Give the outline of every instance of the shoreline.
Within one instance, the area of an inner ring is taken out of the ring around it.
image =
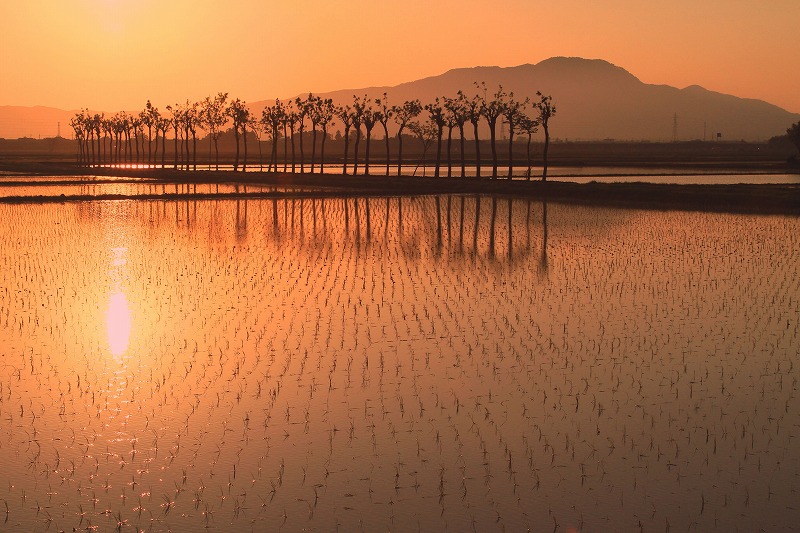
[[[414,196],[447,194],[470,195],[475,194],[525,198],[558,203],[646,209],[724,212],[730,213],[800,215],[800,184],[737,184],[719,185],[697,184],[660,184],[641,182],[609,183],[596,182],[578,183],[567,181],[516,180],[467,177],[429,177],[293,173],[213,171],[205,170],[191,171],[168,169],[102,168],[85,168],[67,164],[27,163],[0,163],[0,177],[31,176],[28,184],[37,181],[34,176],[95,176],[143,179],[152,184],[233,184],[273,186],[300,190],[220,193],[167,193],[163,194],[103,195],[12,196],[0,198],[0,203],[9,204],[78,202],[108,200],[159,200],[168,201],[185,200],[246,199],[325,196]],[[98,185],[114,181],[97,181]]]

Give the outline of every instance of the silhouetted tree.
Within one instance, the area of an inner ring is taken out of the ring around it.
[[[369,176],[371,139],[371,133],[374,127],[381,119],[380,112],[373,109],[371,103],[365,100],[365,107],[363,117],[363,122],[366,134],[366,144],[365,157],[364,174]]]
[[[319,124],[319,107],[321,104],[321,97],[313,96],[310,92],[306,103],[308,110],[308,114],[312,127],[312,143],[311,166],[311,173],[314,173],[316,158],[317,128]]]
[[[353,175],[357,175],[359,146],[362,134],[361,130],[361,126],[363,122],[365,112],[367,108],[367,97],[365,94],[362,100],[355,96],[353,96],[354,104],[353,102],[352,122],[355,133],[354,155],[353,170]]]
[[[157,132],[161,132],[161,167],[164,168],[165,166],[165,154],[166,138],[167,132],[170,126],[171,122],[170,117],[159,116],[156,122],[156,126]]]
[[[395,122],[399,127],[397,134],[398,142],[397,176],[401,175],[402,165],[403,137],[403,130],[409,125],[411,121],[421,113],[422,108],[420,101],[415,99],[410,101],[405,101],[402,106],[393,106],[392,111],[394,116]]]
[[[250,118],[250,113],[244,101],[237,98],[229,103],[225,110],[228,117],[230,117],[232,122],[232,128],[234,135],[236,144],[236,148],[234,164],[234,172],[238,171],[240,152],[240,139],[243,134],[245,137],[245,147],[246,145],[247,124]]]
[[[526,179],[530,181],[531,173],[531,149],[532,135],[538,131],[538,122],[523,113],[517,121],[516,132],[527,135],[527,145],[526,149],[527,163]]]
[[[439,177],[440,173],[441,154],[443,131],[445,124],[444,109],[439,97],[436,97],[434,102],[425,105],[425,110],[429,113],[431,121],[436,125],[437,131],[437,149],[435,170],[434,177]]]
[[[324,158],[326,140],[328,136],[328,127],[334,124],[333,119],[336,115],[336,108],[333,103],[332,99],[319,99],[316,108],[316,119],[322,130],[322,136],[320,158],[320,173],[324,173],[325,156]]]
[[[389,177],[390,169],[390,151],[388,129],[388,122],[394,114],[393,107],[388,106],[388,100],[387,93],[385,91],[383,97],[375,100],[377,106],[378,120],[381,124],[384,131],[384,136],[386,155],[386,170],[385,175]]]
[[[458,127],[460,140],[460,153],[461,177],[466,177],[465,152],[465,142],[464,127],[467,121],[470,117],[470,112],[469,103],[463,91],[459,90],[455,99],[451,100],[450,111],[457,127]]]
[[[497,179],[498,173],[498,165],[496,147],[496,127],[497,121],[503,112],[505,105],[506,94],[503,89],[501,84],[491,100],[486,96],[485,84],[483,84],[484,94],[482,109],[482,113],[489,126],[490,136],[490,146],[492,154],[493,168],[492,177]]]
[[[311,93],[309,93],[309,97],[306,101],[298,97],[295,100],[297,123],[299,138],[300,160],[300,173],[304,172],[304,146],[303,141],[305,126],[305,119],[309,112],[309,101],[313,98]]]
[[[522,101],[515,100],[513,91],[508,94],[508,100],[503,103],[502,113],[509,127],[508,164],[508,179],[512,179],[513,167],[513,143],[514,133],[518,126],[519,121],[523,115],[522,110],[530,100],[526,99]]]
[[[278,161],[277,160],[277,143],[280,135],[279,130],[285,119],[285,110],[283,104],[277,98],[274,106],[266,106],[262,112],[261,122],[269,133],[272,139],[270,162],[267,170],[273,170],[277,172]]]
[[[214,97],[206,97],[201,104],[201,114],[203,123],[212,139],[215,151],[215,169],[219,171],[219,158],[218,141],[224,127],[228,121],[228,116],[225,111],[228,94],[220,92]]]
[[[483,115],[483,98],[476,94],[473,98],[467,101],[467,106],[466,110],[468,119],[472,125],[475,145],[475,157],[476,177],[481,177],[481,160],[479,134],[479,125],[480,119]]]
[[[168,104],[167,109],[171,112],[170,125],[174,132],[174,169],[178,170],[178,160],[179,154],[178,147],[179,137],[181,126],[181,113],[179,104],[175,104],[174,106]]]
[[[540,101],[534,103],[534,106],[538,112],[537,120],[543,129],[545,137],[543,152],[543,166],[542,181],[546,181],[548,164],[548,152],[550,139],[549,132],[549,121],[556,113],[556,107],[552,105],[552,97],[543,95],[541,92],[537,91],[537,95]]]
[[[436,122],[429,118],[427,121],[421,123],[417,121],[409,123],[408,127],[418,138],[423,147],[423,152],[420,161],[424,163],[428,149],[433,140],[437,138],[441,139],[441,132],[440,128]],[[420,165],[420,162],[418,162],[413,173],[414,176]],[[426,166],[423,166],[423,177],[426,173]]]
[[[144,110],[139,113],[139,118],[143,126],[147,128],[147,136],[148,158],[147,160],[148,164],[152,164],[152,133],[155,119],[153,111],[154,109],[149,99],[147,102]]]
[[[342,173],[347,174],[348,157],[349,151],[350,130],[353,124],[354,114],[352,108],[348,105],[337,107],[336,112],[336,116],[342,121],[344,138],[343,169]]]

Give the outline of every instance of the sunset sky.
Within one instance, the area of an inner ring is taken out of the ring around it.
[[[640,0],[496,0],[407,0],[401,3],[378,0],[120,0],[2,0],[0,10],[0,105],[41,105],[72,109],[85,106],[110,111],[141,108],[147,99],[160,106],[178,101],[197,100],[221,90],[248,101],[341,89],[396,84],[442,73],[452,68],[482,65],[515,66],[557,56],[576,56],[605,59],[630,71],[644,82],[682,87],[696,83],[711,90],[767,101],[800,113],[800,58],[797,53],[800,0],[673,0],[665,3]]]

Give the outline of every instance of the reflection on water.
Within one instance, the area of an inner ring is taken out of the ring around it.
[[[6,229],[0,236],[0,467],[1,531],[113,530],[332,531],[487,531],[790,530],[798,522],[800,397],[798,393],[800,222],[797,218],[599,209],[474,195],[414,198],[314,198],[161,202],[122,201],[43,205],[0,205]]]

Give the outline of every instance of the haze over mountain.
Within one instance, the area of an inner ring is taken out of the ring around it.
[[[453,69],[441,75],[388,87],[349,89],[317,94],[325,98],[332,98],[337,103],[350,103],[354,94],[380,98],[386,91],[391,104],[398,104],[408,99],[419,98],[424,104],[438,96],[454,96],[460,88],[469,96],[476,93],[475,82],[485,82],[490,96],[500,85],[520,98],[534,97],[537,90],[552,96],[558,111],[550,129],[554,137],[567,140],[641,140],[656,141],[714,139],[719,132],[722,140],[762,141],[783,133],[791,124],[800,120],[800,116],[760,100],[746,99],[710,91],[696,85],[680,89],[671,86],[646,84],[627,71],[603,60],[568,57],[554,57],[534,65],[528,64],[512,67],[481,67]],[[0,106],[0,137],[14,138],[22,136],[55,136],[59,121],[63,137],[72,135],[68,123],[74,112],[42,107],[20,107]],[[249,103],[252,110],[258,112],[275,99]]]

